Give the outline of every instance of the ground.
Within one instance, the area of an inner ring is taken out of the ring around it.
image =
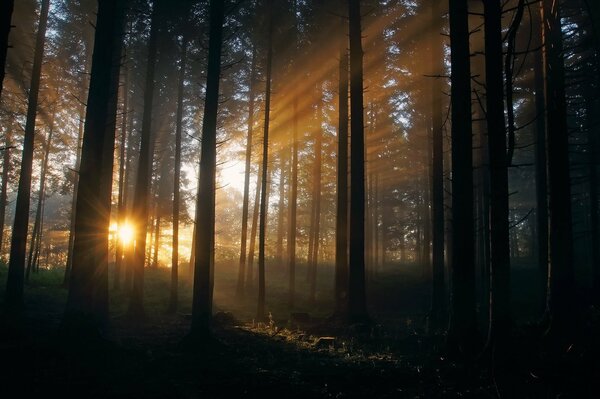
[[[312,307],[300,293],[296,311],[305,313],[292,318],[285,304],[287,296],[283,284],[278,284],[278,271],[273,267],[271,289],[267,299],[271,317],[268,323],[256,323],[252,318],[256,304],[250,292],[243,301],[232,300],[236,281],[227,275],[217,278],[215,290],[216,312],[212,338],[200,348],[184,344],[190,321],[190,287],[184,280],[181,285],[182,298],[179,312],[173,315],[166,313],[169,282],[167,269],[149,270],[146,276],[146,321],[133,323],[125,315],[127,299],[122,291],[111,290],[111,319],[102,341],[75,345],[60,338],[58,331],[67,291],[61,287],[62,269],[42,270],[33,276],[26,289],[26,334],[0,341],[0,357],[4,370],[0,375],[0,397],[34,397],[56,393],[62,397],[184,398],[239,397],[425,398],[502,397],[597,397],[599,378],[597,339],[582,338],[558,363],[551,363],[540,348],[540,333],[534,324],[521,323],[515,330],[515,340],[510,349],[513,367],[508,375],[494,378],[484,357],[467,362],[455,361],[444,355],[444,337],[427,332],[426,317],[429,285],[421,274],[408,267],[390,271],[371,280],[369,302],[373,320],[369,325],[344,326],[327,319],[332,305],[327,295],[321,295]],[[527,307],[527,298],[517,298],[515,302],[524,320],[534,307]],[[325,294],[331,277],[325,269],[321,275],[321,292]],[[304,292],[304,279],[299,277],[299,293]],[[7,269],[0,267],[0,277],[5,278]]]

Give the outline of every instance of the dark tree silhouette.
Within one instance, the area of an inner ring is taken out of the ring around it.
[[[261,191],[259,220],[259,243],[258,266],[258,290],[257,321],[263,321],[266,319],[265,310],[265,250],[266,232],[267,192],[268,153],[269,139],[270,113],[271,95],[272,69],[273,48],[272,41],[273,31],[272,0],[268,0],[266,4],[268,8],[267,37],[266,81],[265,96],[265,109],[263,141],[262,168],[261,185],[263,188]]]
[[[335,315],[343,318],[347,311],[348,265],[348,118],[348,48],[347,25],[345,19],[341,18],[340,28],[338,33],[339,49],[338,84],[338,145],[337,168],[337,196],[336,219],[336,241],[335,264]]]
[[[202,339],[210,334],[210,322],[212,314],[213,275],[214,259],[215,203],[216,143],[218,105],[219,105],[219,88],[223,23],[224,17],[224,2],[219,0],[211,0],[209,6],[210,21],[206,93],[202,131],[202,141],[199,182],[196,215],[196,230],[195,245],[196,249],[194,279],[192,317],[190,337],[194,339]]]
[[[10,318],[15,317],[15,323],[19,322],[16,318],[20,317],[23,305],[24,276],[25,268],[26,246],[30,204],[32,167],[33,159],[36,118],[38,110],[38,101],[47,25],[50,4],[50,0],[43,0],[38,27],[28,98],[28,104],[18,189],[15,210],[15,217],[13,225],[11,240],[9,265],[5,298],[5,311]]]
[[[155,74],[157,55],[157,42],[159,33],[161,0],[156,0],[153,5],[150,34],[148,41],[148,50],[146,70],[141,135],[141,141],[133,203],[133,219],[135,223],[135,242],[131,266],[133,270],[133,285],[129,307],[129,314],[133,317],[144,317],[143,299],[144,295],[144,269],[146,253],[146,240],[148,225],[150,185],[154,148],[152,133],[152,119],[155,84]]]
[[[476,333],[474,243],[473,212],[472,134],[471,113],[470,59],[468,13],[468,0],[449,0],[449,7],[451,62],[452,160],[452,236],[451,285],[452,289],[450,313],[450,324],[448,330],[448,344],[450,349],[469,352],[474,344]]]
[[[351,142],[350,171],[350,212],[349,239],[348,310],[348,317],[350,322],[359,322],[367,320],[365,276],[365,165],[363,107],[363,59],[360,5],[360,0],[348,0],[349,15],[350,73],[350,138]]]
[[[88,333],[94,334],[98,326],[106,320],[108,308],[105,295],[108,284],[107,268],[108,258],[108,237],[110,206],[110,190],[107,181],[111,181],[112,173],[112,155],[114,151],[116,112],[121,50],[125,11],[125,0],[107,0],[99,3],[97,17],[89,92],[87,102],[80,170],[80,181],[76,205],[73,261],[65,313],[62,323],[63,334],[83,338]]]
[[[14,6],[14,0],[4,0],[0,6],[0,76],[0,97],[2,93],[7,55],[9,44],[8,40],[11,27],[11,22]]]
[[[247,132],[247,137],[245,159],[245,169],[242,217],[241,243],[238,278],[237,285],[236,294],[239,298],[244,294],[246,267],[247,237],[248,224],[249,202],[249,195],[250,175],[252,151],[254,116],[254,89],[256,78],[256,49],[253,45],[249,89],[248,111]]]
[[[547,145],[549,208],[549,228],[550,232],[549,251],[552,266],[549,274],[548,303],[550,318],[549,338],[556,350],[563,350],[568,346],[574,330],[574,300],[573,236],[572,219],[571,188],[569,154],[569,142],[567,120],[567,110],[565,94],[565,72],[563,56],[563,42],[558,1],[543,0],[541,4],[544,51]]]

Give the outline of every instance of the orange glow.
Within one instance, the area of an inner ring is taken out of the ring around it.
[[[131,243],[133,241],[134,237],[134,229],[133,225],[128,222],[126,222],[119,226],[118,227],[118,237],[122,244],[127,245]]]

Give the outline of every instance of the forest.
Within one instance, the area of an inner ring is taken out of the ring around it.
[[[600,0],[0,0],[0,361],[1,397],[270,398],[599,398],[600,389]]]

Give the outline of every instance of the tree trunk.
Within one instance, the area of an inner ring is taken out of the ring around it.
[[[484,2],[485,34],[485,47],[487,128],[489,141],[491,218],[491,232],[490,236],[491,252],[491,282],[488,344],[492,350],[496,344],[501,344],[503,349],[511,328],[510,301],[509,195],[508,186],[508,165],[513,153],[507,154],[506,127],[504,116],[502,41],[502,9],[500,0]],[[499,348],[498,357],[502,354]],[[509,100],[508,105],[513,105]]]
[[[7,56],[7,52],[9,45],[8,40],[11,27],[11,22],[14,6],[14,0],[3,0],[0,6],[0,79],[0,95],[1,97],[3,86],[3,82],[5,75],[5,69]]]
[[[0,255],[3,254],[4,233],[5,227],[5,221],[7,198],[8,179],[9,179],[11,168],[11,159],[10,148],[12,145],[12,129],[15,127],[13,122],[6,131],[5,142],[5,149],[3,153],[3,160],[2,181],[0,191]]]
[[[279,197],[277,229],[276,254],[276,259],[279,266],[283,258],[283,248],[284,226],[284,219],[285,197],[285,177],[286,161],[285,157],[287,152],[283,145],[279,152],[280,162],[279,189]]]
[[[253,268],[255,255],[256,239],[258,228],[259,206],[260,197],[262,188],[261,189],[262,163],[260,163],[257,175],[256,189],[255,193],[253,214],[248,257],[246,283],[246,290],[251,291],[254,284],[254,272]]]
[[[171,285],[169,305],[169,312],[176,313],[178,306],[178,290],[179,244],[179,227],[180,205],[180,192],[179,188],[180,184],[181,168],[182,136],[182,131],[184,107],[184,100],[185,92],[184,88],[187,59],[188,38],[184,34],[182,41],[178,86],[176,118],[174,176],[172,217],[173,221],[172,255],[171,264]]]
[[[548,302],[551,323],[548,333],[557,349],[566,349],[573,332],[575,310],[573,301],[574,291],[573,245],[570,176],[569,145],[565,91],[565,75],[561,26],[558,1],[543,0],[541,9],[544,47],[545,90],[546,100],[549,202],[550,258],[552,262],[551,272],[549,273]]]
[[[128,312],[133,317],[144,317],[144,312],[143,298],[144,294],[144,270],[149,209],[150,182],[151,178],[153,159],[152,126],[152,119],[155,83],[154,79],[157,55],[157,42],[159,30],[159,21],[161,17],[158,11],[160,2],[155,2],[152,11],[150,35],[148,43],[148,51],[145,81],[144,106],[142,119],[140,152],[133,203],[133,219],[135,223],[135,243],[132,260],[133,276],[133,285]]]
[[[42,64],[44,53],[46,31],[50,4],[50,0],[43,0],[39,20],[33,64],[31,75],[31,82],[28,97],[28,104],[19,182],[15,210],[15,217],[12,231],[9,264],[5,297],[5,311],[9,318],[15,317],[14,322],[19,323],[18,319],[21,315],[23,304],[24,276],[25,259],[30,203],[32,165],[33,161],[35,129]]]
[[[315,211],[313,220],[314,226],[313,251],[309,264],[310,274],[309,282],[310,286],[309,301],[313,305],[316,301],[316,293],[317,275],[320,233],[321,205],[321,175],[322,153],[322,145],[323,133],[320,125],[321,121],[321,99],[319,99],[317,120],[318,126],[316,133],[315,146],[315,161],[313,178],[314,190]]]
[[[41,171],[38,194],[38,199],[34,224],[31,239],[25,277],[26,281],[29,281],[30,274],[33,266],[35,263],[33,258],[35,251],[39,248],[41,237],[41,222],[45,191],[45,184],[52,139],[54,126],[54,119],[56,110],[54,110],[51,118],[48,135],[41,167]]]
[[[124,226],[126,222],[126,213],[125,192],[126,188],[125,183],[126,152],[125,151],[127,139],[127,128],[129,89],[129,72],[126,68],[124,72],[123,94],[123,101],[121,127],[121,135],[119,153],[119,183],[118,190],[117,219],[116,244],[115,255],[114,288],[120,290],[121,278],[121,272],[123,261],[123,254],[124,246],[118,230]]]
[[[158,257],[160,242],[160,224],[161,220],[160,211],[160,207],[158,206],[157,205],[156,210],[157,213],[155,222],[154,241],[154,246],[153,244],[154,249],[152,263],[152,268],[158,268]]]
[[[362,32],[361,27],[360,0],[349,0],[349,15],[350,69],[351,117],[351,133],[350,198],[350,223],[348,293],[348,317],[350,322],[359,322],[364,321],[368,318],[366,304],[365,269],[365,171],[364,159],[365,147],[363,113],[363,55],[361,39]]]
[[[210,323],[212,312],[213,278],[214,259],[215,207],[216,143],[218,105],[219,105],[219,86],[221,59],[222,36],[225,4],[221,1],[211,0],[209,4],[210,25],[206,93],[202,131],[202,141],[200,171],[196,215],[196,240],[195,244],[196,250],[194,277],[192,317],[190,336],[202,339],[210,334]]]
[[[451,55],[452,161],[452,259],[451,265],[452,291],[450,323],[448,331],[448,340],[449,348],[465,352],[472,352],[476,330],[475,277],[474,260],[473,195],[471,106],[469,30],[468,21],[468,0],[449,0],[449,10]]]
[[[124,25],[125,7],[123,0],[112,0],[99,3],[96,27],[90,84],[87,105],[81,157],[80,178],[75,217],[73,260],[66,309],[62,324],[63,333],[75,337],[81,337],[90,333],[94,334],[98,325],[106,319],[108,311],[106,297],[108,282],[107,274],[108,236],[110,205],[110,184],[112,176],[116,114],[122,35]]]
[[[537,243],[537,265],[539,272],[540,283],[539,288],[539,315],[544,319],[547,315],[547,296],[549,263],[548,208],[547,163],[545,99],[544,65],[542,50],[535,54],[534,63],[534,81],[536,116],[535,149],[536,217]],[[543,45],[541,19],[541,13],[534,12],[531,17],[533,25],[532,29],[534,40],[532,44],[533,48],[539,48]]]
[[[236,291],[236,296],[239,298],[243,297],[245,284],[247,241],[248,215],[249,211],[249,194],[250,174],[252,153],[254,114],[254,88],[256,77],[256,49],[253,45],[252,51],[251,72],[249,86],[248,121],[247,122],[247,136],[245,166],[244,191],[242,215],[242,221],[241,244],[239,266],[238,279]]]
[[[258,267],[258,297],[257,314],[256,319],[259,321],[264,321],[266,317],[265,312],[265,251],[266,229],[267,195],[267,181],[268,153],[271,93],[272,69],[272,57],[273,53],[272,42],[273,29],[272,0],[269,0],[267,5],[268,9],[268,34],[266,70],[265,114],[264,127],[262,165],[262,185],[263,189],[261,193],[259,223],[259,244]]]
[[[288,246],[288,267],[289,271],[288,292],[288,304],[290,309],[294,309],[295,303],[296,247],[297,227],[297,206],[298,184],[298,129],[297,125],[298,119],[297,100],[296,96],[293,100],[292,152],[292,172],[289,205],[289,223]]]

